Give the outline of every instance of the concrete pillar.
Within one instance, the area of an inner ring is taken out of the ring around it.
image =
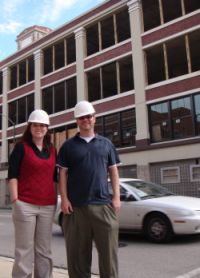
[[[127,3],[129,10],[130,21],[131,33],[132,52],[133,64],[134,78],[135,90],[135,94],[136,116],[136,129],[137,127],[136,141],[144,140],[147,141],[149,140],[148,116],[145,98],[145,87],[146,83],[145,72],[145,67],[144,54],[142,48],[142,41],[141,37],[142,31],[142,23],[141,4],[141,0],[132,0]]]
[[[42,54],[41,50],[38,50],[34,52],[34,57],[35,65],[34,70],[35,68],[35,98],[34,96],[35,108],[37,109],[41,109],[42,107],[41,87],[41,83],[42,69]]]
[[[3,69],[3,94],[2,113],[2,137],[1,156],[1,163],[7,162],[8,160],[8,144],[7,137],[8,119],[8,111],[7,98],[7,94],[9,90],[9,70],[7,67]]]
[[[147,145],[149,141],[148,113],[146,103],[145,90],[146,82],[145,65],[144,54],[142,48],[142,40],[141,36],[142,32],[142,19],[141,0],[132,0],[127,3],[129,10],[130,21],[131,33],[132,52],[133,64],[134,77],[135,93],[135,100],[136,122],[136,127],[137,131],[136,136],[136,146],[139,147],[142,145]],[[148,162],[142,161],[137,161],[137,177],[146,180],[150,180],[150,168]]]
[[[86,36],[85,29],[82,27],[81,27],[76,30],[75,31],[76,49],[76,62],[77,82],[77,101],[86,100],[88,99],[87,93],[86,82],[86,77],[84,71],[84,59],[86,55]]]

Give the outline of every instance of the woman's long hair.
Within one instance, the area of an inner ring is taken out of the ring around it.
[[[20,142],[25,142],[29,144],[29,145],[34,142],[32,140],[32,135],[30,130],[31,128],[31,123],[28,123],[28,124],[21,138]],[[47,132],[45,136],[44,137],[43,144],[46,149],[49,150],[52,145],[51,140],[51,136],[49,130],[47,130]]]

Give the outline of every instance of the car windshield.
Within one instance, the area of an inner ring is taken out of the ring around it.
[[[164,196],[175,195],[167,189],[159,185],[149,182],[142,181],[138,180],[139,181],[135,180],[136,181],[126,181],[122,183],[125,184],[127,189],[131,191],[141,199],[146,199],[159,197]]]

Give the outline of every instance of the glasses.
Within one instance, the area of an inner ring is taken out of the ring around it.
[[[86,119],[90,120],[88,119],[92,119],[93,115],[84,115],[86,116],[82,116],[78,118],[78,120],[82,120]]]

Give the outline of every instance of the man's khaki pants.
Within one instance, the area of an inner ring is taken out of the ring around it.
[[[51,249],[52,227],[53,219],[55,211],[55,206],[38,206],[27,203],[17,200],[13,207],[13,219],[15,231],[15,259],[12,274],[13,278],[32,278],[32,270],[34,267],[34,278],[52,278],[52,269],[53,267],[51,255]]]
[[[66,243],[69,278],[91,278],[92,249],[92,242],[94,241],[98,252],[99,262],[99,270],[101,278],[118,278],[118,218],[111,205],[90,205],[82,207],[73,207],[73,211],[70,215],[66,215],[64,221],[64,228]]]

